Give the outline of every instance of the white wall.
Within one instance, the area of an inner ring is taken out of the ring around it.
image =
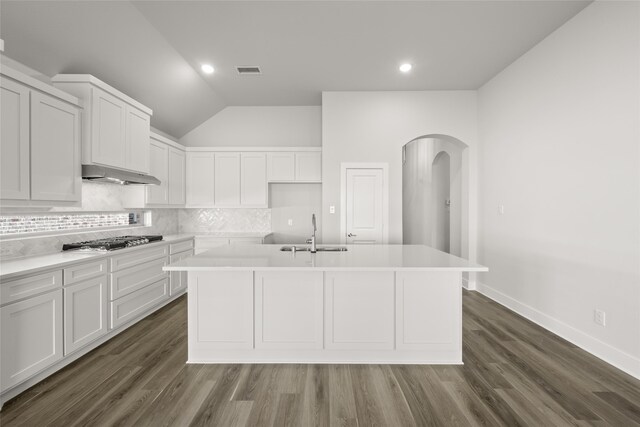
[[[468,145],[469,176],[463,177],[470,181],[468,218],[463,219],[463,232],[469,230],[469,252],[463,250],[463,256],[472,260],[475,258],[476,208],[476,186],[477,108],[475,91],[427,91],[423,92],[324,92],[322,110],[322,143],[323,149],[322,166],[323,188],[323,242],[328,243],[340,242],[340,163],[345,162],[389,162],[389,235],[390,243],[402,243],[402,146],[417,137],[433,134],[449,135],[462,141]],[[336,205],[336,214],[329,214],[329,205]]]
[[[188,146],[321,146],[321,106],[255,106],[237,107],[227,107],[182,137],[179,143]]]
[[[317,183],[275,183],[269,185],[271,213],[271,229],[273,233],[269,243],[303,244],[312,234],[313,230],[311,220],[312,213],[316,215],[318,243],[322,242],[321,237],[322,211],[321,207],[322,197],[322,185]],[[288,220],[292,220],[292,225],[288,225]]]
[[[640,134],[640,3],[594,2],[481,88],[479,94],[481,152],[479,158],[480,216],[479,263],[489,266],[490,272],[479,276],[481,290],[594,353],[640,377],[640,161],[639,156]],[[593,321],[595,308],[606,311],[606,328]],[[498,215],[498,204],[504,204],[504,215]]]

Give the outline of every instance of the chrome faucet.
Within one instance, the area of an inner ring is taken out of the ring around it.
[[[310,252],[312,253],[316,253],[317,252],[316,243],[316,233],[317,229],[316,224],[316,219],[315,214],[312,214],[312,218],[313,234],[311,238],[306,240],[306,244],[311,244]]]

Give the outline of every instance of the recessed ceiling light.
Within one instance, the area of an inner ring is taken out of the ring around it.
[[[201,70],[205,73],[208,74],[212,74],[214,71],[214,67],[208,64],[204,64],[201,66]]]
[[[412,68],[412,65],[409,63],[405,63],[401,65],[400,65],[399,69],[400,71],[405,73],[409,72]]]

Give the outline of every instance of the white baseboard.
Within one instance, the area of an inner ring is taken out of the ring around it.
[[[478,281],[476,290],[491,299],[533,322],[572,343],[595,356],[634,377],[640,379],[640,359],[618,349],[591,336],[571,326],[513,298]]]
[[[463,277],[462,280],[462,287],[467,290],[472,291],[477,290],[476,283],[476,281],[468,278]]]

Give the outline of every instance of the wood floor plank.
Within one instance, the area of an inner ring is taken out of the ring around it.
[[[0,423],[3,427],[24,426],[184,426],[193,425],[230,426],[430,426],[468,425],[479,426],[640,426],[640,381],[622,372],[479,294],[463,291],[463,365],[437,366],[393,365],[186,365],[186,297],[182,297],[133,326],[6,404],[0,414]]]
[[[329,390],[330,412],[330,424],[342,426],[352,425],[354,421],[357,425],[357,416],[356,405],[353,386],[348,365],[329,365]]]
[[[303,425],[311,427],[328,426],[330,422],[329,378],[329,369],[327,365],[309,365],[305,381],[303,419]]]

